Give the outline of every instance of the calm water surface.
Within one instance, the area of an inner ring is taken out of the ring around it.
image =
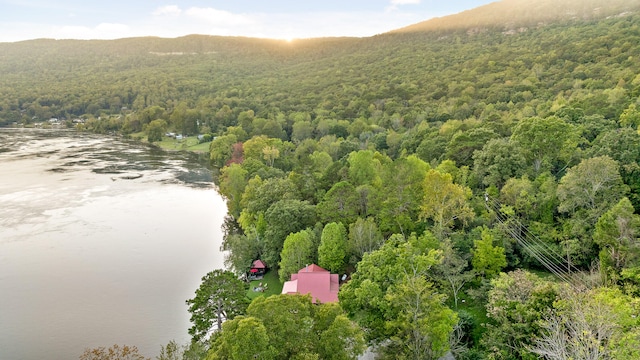
[[[227,207],[214,188],[209,170],[193,154],[169,153],[140,144],[107,137],[56,130],[0,129],[0,359],[77,359],[85,348],[116,345],[136,345],[146,357],[156,357],[161,346],[171,340],[187,344],[190,323],[185,300],[192,297],[201,277],[209,271],[223,266],[223,255],[219,250],[222,239],[221,226]]]

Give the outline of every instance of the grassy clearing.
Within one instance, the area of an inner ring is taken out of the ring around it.
[[[474,299],[466,293],[461,292],[459,298],[458,306],[457,310],[451,303],[451,308],[455,311],[462,311],[469,314],[473,320],[472,329],[470,336],[474,343],[478,343],[485,330],[483,324],[490,322],[490,320],[487,316],[485,305],[481,302]]]
[[[279,294],[281,293],[283,285],[279,280],[277,272],[270,269],[265,275],[262,280],[255,280],[250,282],[249,289],[247,293],[247,297],[252,300],[257,297],[262,295],[267,296]],[[267,283],[267,288],[264,292],[254,291],[253,288],[258,287],[261,282],[263,286]]]
[[[208,152],[209,148],[209,142],[205,143],[199,143],[197,137],[189,137],[178,140],[168,137],[164,137],[162,141],[157,142],[153,143],[166,150],[176,151],[180,150],[198,152]]]
[[[154,142],[154,144],[160,147],[165,150],[172,151],[188,151],[204,153],[209,152],[209,148],[210,142],[200,143],[199,142],[196,136],[188,137],[178,140],[168,137],[164,137],[160,142]],[[148,142],[147,139],[147,134],[143,132],[139,132],[128,135],[132,139],[144,142]]]

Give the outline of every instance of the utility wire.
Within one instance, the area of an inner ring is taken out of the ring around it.
[[[540,240],[536,235],[531,232],[527,226],[514,216],[510,216],[503,212],[499,202],[485,194],[485,204],[487,209],[495,213],[497,219],[506,231],[515,239],[517,244],[527,253],[534,258],[543,266],[552,273],[559,279],[567,283],[576,291],[580,287],[585,288],[586,284],[571,274],[579,272],[577,268],[569,263],[563,264],[565,260],[563,256],[559,254],[545,242]]]

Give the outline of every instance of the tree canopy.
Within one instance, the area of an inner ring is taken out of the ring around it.
[[[640,295],[637,216],[640,210],[640,137],[639,131],[640,61],[639,1],[572,0],[559,2],[501,1],[488,8],[510,9],[507,15],[476,11],[373,37],[308,39],[288,43],[263,39],[192,36],[175,39],[144,38],[109,41],[38,40],[0,45],[0,125],[49,127],[53,116],[79,130],[156,141],[168,132],[212,138],[207,156],[230,212],[225,227],[226,264],[235,274],[220,271],[209,274],[189,304],[193,322],[192,337],[201,339],[225,318],[228,326],[212,339],[218,345],[209,356],[331,358],[351,340],[335,335],[357,330],[344,314],[334,315],[331,326],[316,317],[315,310],[288,298],[253,301],[275,311],[245,313],[243,286],[235,281],[258,256],[284,279],[309,261],[351,275],[338,294],[347,316],[365,330],[368,340],[385,344],[388,350],[404,356],[434,358],[448,349],[467,358],[532,359],[554,341],[552,332],[577,341],[575,331],[608,321],[617,324],[601,347],[613,358],[638,358],[632,349],[617,344],[637,342],[637,326],[628,317]],[[576,306],[571,287],[549,276],[549,264],[582,279],[589,293],[603,304]],[[316,339],[296,350],[276,336],[294,336],[268,318],[280,319],[299,333]],[[605,308],[616,316],[579,319],[578,312]],[[521,19],[535,4],[550,11],[530,21]],[[256,346],[238,347],[253,326]],[[300,319],[286,312],[287,305],[299,310]],[[554,261],[537,261],[542,252]],[[312,329],[320,321],[324,330]]]

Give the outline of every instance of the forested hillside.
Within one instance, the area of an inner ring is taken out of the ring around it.
[[[219,172],[219,191],[228,199],[229,217],[225,225],[228,268],[239,275],[245,273],[254,259],[261,258],[284,279],[313,262],[331,271],[351,275],[339,294],[341,308],[360,328],[354,329],[335,306],[318,312],[297,303],[317,331],[300,349],[262,348],[251,354],[269,358],[329,358],[328,345],[347,358],[360,348],[361,337],[379,346],[380,356],[434,359],[451,350],[458,359],[640,359],[640,108],[640,1],[531,1],[509,0],[369,38],[335,38],[283,41],[193,35],[176,39],[142,38],[107,41],[38,40],[0,45],[0,123],[30,125],[50,118],[85,119],[79,130],[148,135],[150,141],[170,130],[185,134],[211,134],[210,159]],[[260,327],[260,342],[276,344],[285,331],[264,328],[272,319],[253,302],[245,316],[240,315],[203,347],[210,358],[237,358],[244,326]],[[354,348],[328,341],[330,330],[353,339]],[[323,311],[343,330],[321,327]],[[278,300],[262,299],[260,304],[275,307]]]

